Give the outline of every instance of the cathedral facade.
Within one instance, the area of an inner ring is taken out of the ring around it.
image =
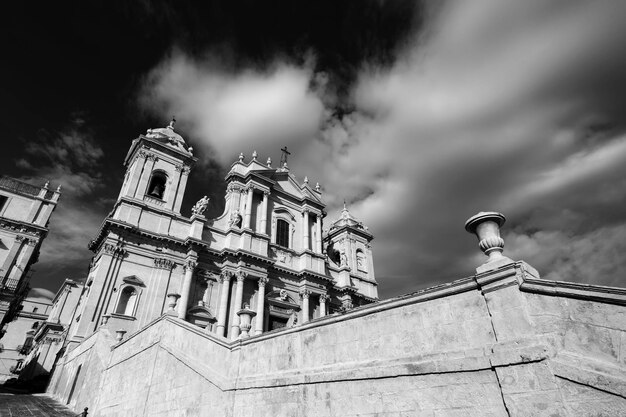
[[[170,123],[169,127],[150,130],[133,141],[125,160],[126,173],[117,201],[89,247],[95,253],[86,282],[86,290],[77,313],[77,320],[70,332],[70,341],[75,344],[85,339],[106,322],[112,328],[133,332],[165,313],[190,322],[206,331],[232,339],[296,325],[338,311],[369,303],[378,299],[371,248],[372,234],[345,209],[323,234],[323,223],[326,213],[319,185],[311,186],[307,180],[299,183],[286,164],[272,168],[270,159],[263,165],[255,154],[247,162],[241,154],[226,176],[227,190],[224,214],[214,219],[203,216],[209,202],[206,196],[195,204],[189,217],[180,214],[188,177],[196,161],[192,151]]]

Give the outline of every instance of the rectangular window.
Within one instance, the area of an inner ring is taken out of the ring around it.
[[[289,248],[289,223],[282,219],[278,219],[277,221],[276,240],[276,244],[284,247]]]
[[[0,213],[8,200],[8,197],[3,195],[0,195]]]

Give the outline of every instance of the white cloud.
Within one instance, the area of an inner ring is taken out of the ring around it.
[[[200,62],[192,60],[181,53],[176,51],[171,58],[155,69],[149,77],[141,100],[145,106],[158,108],[166,114],[175,114],[184,131],[186,126],[190,137],[200,138],[202,144],[223,164],[231,162],[242,151],[250,154],[254,149],[266,155],[270,149],[310,138],[317,133],[324,116],[324,108],[318,95],[310,89],[312,71],[307,68],[301,68],[286,64],[278,64],[272,69],[261,72],[251,70],[236,73],[220,68],[215,61]]]

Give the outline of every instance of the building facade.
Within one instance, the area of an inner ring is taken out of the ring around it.
[[[7,177],[1,177],[0,182],[0,339],[7,324],[16,317],[21,302],[28,292],[29,271],[32,265],[37,262],[42,243],[48,233],[48,223],[60,197],[60,187],[55,191],[49,188],[49,184],[39,187]]]
[[[125,161],[126,173],[117,201],[89,247],[95,253],[86,282],[86,290],[70,334],[70,343],[76,344],[87,338],[106,322],[111,327],[133,333],[168,311],[204,330],[230,339],[293,326],[339,311],[370,303],[378,299],[371,249],[372,234],[344,208],[340,219],[330,224],[329,232],[323,235],[323,220],[326,214],[319,185],[311,186],[306,179],[299,182],[285,163],[280,167],[272,167],[269,159],[265,164],[258,161],[256,151],[248,162],[241,154],[226,176],[227,188],[224,213],[213,220],[203,216],[209,202],[206,197],[197,202],[188,217],[180,213],[189,174],[197,159],[171,123],[168,127],[150,130],[133,141]]]
[[[7,323],[5,334],[1,342],[0,355],[0,384],[11,378],[17,378],[27,361],[28,356],[32,350],[35,344],[35,335],[38,330],[47,319],[52,307],[52,301],[44,297],[32,296],[24,299],[21,303],[21,308],[17,313],[13,320]]]

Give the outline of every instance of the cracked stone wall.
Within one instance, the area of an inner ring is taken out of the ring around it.
[[[78,411],[87,398],[93,416],[396,416],[626,416],[625,342],[626,322],[626,291],[605,300],[598,289],[575,293],[557,293],[552,282],[539,280],[532,269],[521,262],[496,271],[312,321],[303,325],[232,343],[175,318],[163,317],[137,332],[105,354],[111,343],[106,337],[88,339],[60,363],[56,387],[51,383],[51,393],[64,402],[67,398],[72,372],[81,357],[88,372],[73,403]],[[99,348],[98,355],[87,355],[88,351]]]

